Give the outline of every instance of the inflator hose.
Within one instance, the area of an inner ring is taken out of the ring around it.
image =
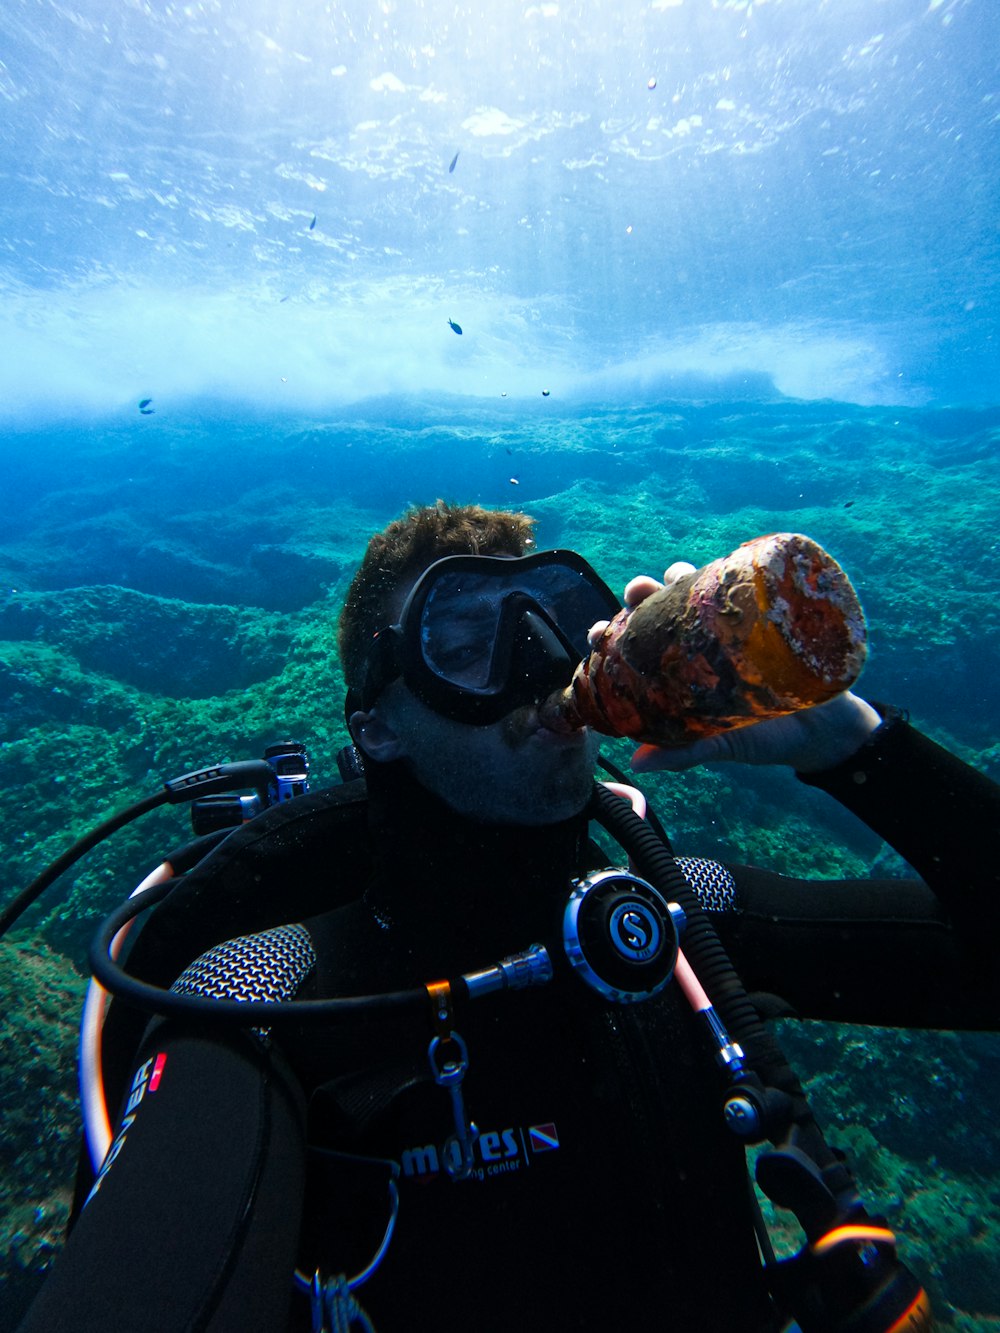
[[[695,972],[732,1035],[742,1045],[751,1066],[766,1087],[774,1088],[787,1095],[791,1103],[790,1123],[794,1126],[794,1147],[806,1155],[823,1174],[823,1180],[843,1212],[862,1210],[853,1178],[842,1157],[828,1145],[812,1113],[798,1077],[788,1063],[772,1033],[766,1029],[743,986],[709,918],[675,860],[650,827],[633,812],[629,804],[599,784],[595,788],[595,817],[632,857],[637,871],[669,899],[678,902],[687,917],[682,946]],[[816,1219],[812,1222],[824,1231],[836,1218]]]
[[[162,789],[144,798],[103,822],[75,843],[34,880],[0,912],[0,938],[35,900],[73,864],[112,833],[164,803],[178,804],[203,796],[231,791],[239,787],[254,787],[262,804],[266,804],[269,783],[274,772],[266,760],[248,760],[220,764],[184,774],[164,783]]]
[[[0,938],[36,900],[50,886],[71,866],[99,843],[126,824],[170,800],[170,794],[165,788],[143,799],[105,821],[76,842],[40,874],[0,912]]]

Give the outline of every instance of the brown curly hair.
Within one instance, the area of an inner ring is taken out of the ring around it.
[[[347,688],[360,688],[366,672],[368,648],[374,635],[388,623],[393,597],[399,585],[417,575],[434,561],[448,555],[467,554],[522,556],[533,543],[534,518],[511,511],[491,511],[477,505],[453,505],[440,500],[430,506],[414,506],[372,537],[348,591],[338,626],[338,645]]]

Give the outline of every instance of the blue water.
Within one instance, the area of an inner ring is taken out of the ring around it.
[[[665,0],[583,3],[383,4],[214,0],[197,3],[7,0],[0,15],[0,346],[0,414],[37,417],[116,412],[152,394],[161,408],[198,393],[250,400],[283,411],[397,392],[500,396],[650,394],[688,373],[766,375],[786,395],[864,403],[995,402],[1000,386],[996,342],[1000,154],[997,20],[991,0]]]
[[[0,851],[12,894],[93,823],[177,773],[299,734],[310,744],[317,784],[332,782],[344,730],[331,624],[368,535],[410,503],[445,498],[524,508],[539,519],[539,545],[578,548],[614,586],[680,558],[707,562],[760,532],[798,529],[823,542],[853,576],[871,625],[864,692],[908,707],[921,728],[1000,777],[1000,612],[997,608],[1000,382],[997,333],[1000,234],[1000,32],[994,0],[482,0],[482,4],[288,0],[3,0],[0,24],[0,778]],[[841,1123],[931,1281],[944,1328],[979,1333],[997,1319],[996,1038],[945,1033],[918,1040],[845,1028],[815,1041],[809,1028],[797,1051],[831,1121]],[[16,1145],[0,1196],[0,1323],[27,1302],[60,1238],[75,1149],[72,964],[81,965],[94,915],[113,906],[187,829],[122,834],[48,897],[20,954],[1,954],[0,1091]],[[656,793],[680,849],[818,877],[906,872],[870,835],[785,774],[728,772],[675,778]],[[851,1128],[875,1059],[893,1086],[860,1115],[880,1143]]]

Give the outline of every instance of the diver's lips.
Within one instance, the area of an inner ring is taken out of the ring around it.
[[[568,735],[582,729],[583,724],[574,705],[572,690],[569,688],[555,692],[538,704],[537,711],[540,725],[553,733]]]
[[[531,734],[530,739],[546,749],[551,749],[571,751],[580,747],[581,741],[579,735],[570,733],[558,733],[541,727]]]
[[[570,746],[582,742],[586,735],[586,730],[582,727],[570,729],[561,727],[557,728],[548,725],[539,718],[536,725],[530,734],[544,744]]]
[[[571,748],[582,743],[587,735],[585,727],[570,728],[564,725],[549,725],[543,719],[544,713],[541,703],[533,705],[523,705],[506,716],[503,723],[504,733],[509,744],[520,745],[533,741],[548,747],[553,746]]]

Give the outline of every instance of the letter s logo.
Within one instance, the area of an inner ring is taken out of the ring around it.
[[[622,916],[619,923],[620,932],[625,946],[635,951],[640,951],[648,945],[651,933],[649,930],[648,925],[636,911],[629,911]]]
[[[609,928],[611,941],[619,955],[630,962],[646,962],[658,953],[663,939],[663,934],[660,924],[649,907],[640,901],[633,899],[618,904],[611,914]]]

